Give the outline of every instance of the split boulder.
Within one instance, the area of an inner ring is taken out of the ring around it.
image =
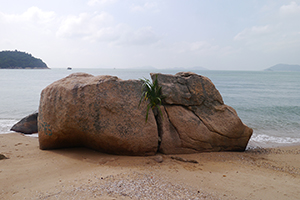
[[[162,93],[165,97],[161,106],[162,116],[156,112],[155,116],[150,109],[147,123],[145,119],[148,101],[138,106],[142,93],[141,89],[143,82],[139,80],[122,80],[114,76],[95,76],[84,73],[75,73],[53,83],[45,88],[41,94],[38,121],[39,139],[40,149],[51,149],[83,146],[102,152],[126,155],[154,155],[157,151],[167,154],[176,154],[215,151],[244,151],[254,130],[242,123],[235,110],[224,103],[221,95],[212,82],[206,77],[188,72],[182,72],[175,75],[159,74],[151,74],[152,80],[158,79],[158,85],[162,87]]]

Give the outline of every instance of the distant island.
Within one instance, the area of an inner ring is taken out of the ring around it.
[[[209,70],[209,69],[199,66],[196,66],[192,67],[179,67],[167,68],[170,70],[187,70],[185,71],[194,70],[199,70],[204,71]]]
[[[300,65],[296,65],[282,64],[278,64],[276,65],[275,65],[271,67],[264,70],[265,71],[276,71],[285,72],[283,71],[290,72],[300,72]]]
[[[16,50],[14,51],[1,51],[0,54],[0,69],[49,69],[45,63],[40,59],[34,57],[30,54],[23,52],[21,52]]]
[[[204,71],[208,70],[210,70],[206,68],[201,66],[195,66],[190,69],[195,70],[206,70]]]
[[[161,68],[156,68],[152,66],[138,66],[140,67],[127,68],[130,69],[138,69],[153,70],[166,70],[164,69],[173,70],[181,70],[179,71],[186,70],[184,71],[193,70],[198,70],[205,71],[210,69],[208,69],[200,66],[188,67],[177,67]]]

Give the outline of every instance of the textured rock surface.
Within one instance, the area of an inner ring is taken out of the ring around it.
[[[162,88],[162,94],[166,97],[164,100],[164,106],[160,106],[163,112],[163,118],[158,115],[159,134],[161,138],[161,143],[159,149],[162,153],[169,154],[191,153],[207,151],[244,151],[252,134],[253,130],[242,123],[234,109],[224,104],[220,94],[213,84],[208,78],[192,73],[179,73],[175,75],[157,74],[150,74],[153,80],[157,77],[158,83]]]
[[[27,116],[22,119],[13,126],[10,130],[13,131],[22,133],[27,134],[37,133],[38,131],[37,125],[37,121],[38,113],[34,113],[32,114]]]
[[[158,83],[162,88],[162,94],[166,97],[161,107],[163,118],[158,114],[155,118],[151,110],[147,123],[145,123],[146,109],[145,101],[138,107],[141,94],[142,81],[132,80],[125,81],[113,76],[94,76],[83,73],[76,73],[51,84],[42,91],[39,110],[38,124],[40,149],[50,149],[82,146],[109,153],[131,155],[152,155],[159,151],[166,154],[194,153],[208,151],[244,151],[252,134],[253,130],[242,123],[234,109],[224,104],[222,97],[214,85],[208,78],[192,73],[181,73],[175,75],[157,74],[151,74],[152,79],[158,78]]]
[[[220,104],[224,104],[224,103],[220,94],[211,81],[206,77],[198,75],[193,73],[187,72],[180,72],[175,75],[161,74],[152,74],[151,75],[152,80],[156,78],[157,75],[157,79],[159,84],[162,88],[162,94],[166,97],[164,100],[165,104],[175,105],[190,106],[194,106],[201,105],[204,103],[212,102],[216,101]]]
[[[145,124],[146,106],[145,102],[138,107],[141,94],[141,90],[142,82],[138,80],[127,80],[125,81],[113,76],[94,76],[83,73],[75,73],[65,78],[55,82],[45,88],[41,94],[38,122],[40,149],[48,149],[83,146],[107,153],[131,155],[154,155],[157,151],[158,145],[158,135],[156,121],[151,111],[147,122]]]

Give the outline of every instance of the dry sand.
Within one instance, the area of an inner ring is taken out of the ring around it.
[[[45,151],[39,150],[37,138],[29,137],[16,133],[0,135],[0,153],[9,158],[0,160],[0,199],[106,199],[230,199],[300,199],[300,146],[287,147],[268,149],[257,149],[244,152],[232,152],[202,153],[186,155],[172,155],[188,160],[195,160],[199,163],[185,162],[171,158],[171,155],[159,155],[147,157],[137,157],[110,155],[83,148],[77,148]]]

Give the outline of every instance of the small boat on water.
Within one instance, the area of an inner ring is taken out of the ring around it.
[[[67,67],[67,70],[72,70],[72,68],[71,67]]]

